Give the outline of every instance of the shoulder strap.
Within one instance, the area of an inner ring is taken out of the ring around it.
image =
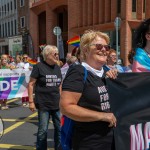
[[[83,66],[84,70],[84,84],[86,82],[87,76],[88,73],[86,68]]]

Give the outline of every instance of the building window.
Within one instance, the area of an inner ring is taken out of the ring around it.
[[[132,12],[136,12],[136,0],[132,0]]]
[[[1,23],[0,26],[0,37],[2,37],[1,32]]]
[[[7,24],[5,22],[5,35],[7,38]]]
[[[25,16],[24,16],[20,18],[20,27],[23,28],[25,27]]]
[[[16,10],[16,0],[14,0],[14,7]]]
[[[12,5],[12,0],[10,4],[11,6],[11,12],[13,8]]]
[[[8,36],[10,36],[10,22],[8,22]]]
[[[23,7],[24,5],[24,0],[20,0],[20,7]]]
[[[121,12],[121,0],[117,0],[117,13],[120,14]]]
[[[6,8],[6,4],[4,8],[5,8],[5,16],[6,14],[6,10],[7,12]]]
[[[3,17],[3,13],[4,9],[3,11],[3,5],[2,8],[2,15]]]
[[[11,35],[13,35],[13,30],[14,26],[13,25],[13,21],[11,21]]]
[[[15,30],[15,36],[17,33],[17,22],[18,21],[14,20]]]
[[[144,0],[143,9],[144,14],[145,12],[145,4],[146,6],[145,0]]]
[[[4,24],[2,25],[3,27],[3,38],[5,35],[4,36],[5,31],[4,33],[5,28],[4,30]]]
[[[7,9],[9,13],[9,3],[7,3]]]

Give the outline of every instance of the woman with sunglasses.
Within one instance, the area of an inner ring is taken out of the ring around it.
[[[113,129],[116,125],[116,119],[114,115],[110,110],[109,95],[106,87],[104,78],[105,74],[103,67],[107,60],[107,54],[110,49],[109,42],[109,37],[104,33],[97,31],[90,30],[85,32],[81,38],[80,45],[82,55],[83,53],[84,61],[81,65],[75,65],[70,67],[63,82],[62,89],[60,104],[61,112],[68,117],[74,120],[74,124],[72,141],[72,145],[74,150],[90,149],[99,150],[110,150],[114,148],[113,137]],[[112,78],[116,78],[117,70],[110,70],[108,75]],[[87,76],[85,80],[85,68],[87,71]]]
[[[60,117],[59,106],[60,92],[60,88],[61,80],[62,80],[60,68],[57,64],[58,58],[59,57],[58,50],[56,46],[48,45],[43,49],[43,53],[42,51],[44,61],[40,62],[34,66],[32,72],[30,76],[29,87],[28,91],[29,95],[29,106],[30,110],[34,112],[35,108],[38,109],[38,121],[39,121],[37,137],[36,150],[47,150],[47,134],[49,121],[51,115],[54,126],[54,138],[55,150],[57,150],[60,143]],[[35,89],[35,99],[33,99],[33,89]]]
[[[107,63],[106,67],[109,69],[107,70],[111,69],[115,69],[115,67],[118,71],[119,72],[124,72],[123,68],[118,64],[116,64],[117,60],[117,54],[115,50],[114,49],[110,49],[110,51],[108,53],[107,59]]]
[[[23,61],[23,69],[27,70],[31,70],[32,68],[30,65],[28,61],[28,55],[26,54],[24,54],[22,59]],[[22,106],[25,107],[29,107],[29,98],[27,95],[26,97],[22,97]]]
[[[146,20],[141,23],[139,27],[138,27],[136,31],[134,45],[135,43],[135,53],[132,69],[133,72],[150,72],[150,18]]]

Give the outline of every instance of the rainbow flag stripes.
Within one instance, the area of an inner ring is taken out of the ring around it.
[[[76,47],[79,47],[80,43],[80,36],[76,36],[67,41],[67,44],[72,45]]]
[[[38,64],[36,63],[38,62],[32,59],[28,59],[30,60],[27,60],[29,64],[34,65]]]

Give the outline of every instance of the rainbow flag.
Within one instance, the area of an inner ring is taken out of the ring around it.
[[[67,41],[67,44],[73,45],[74,46],[79,47],[80,43],[80,36],[76,36]]]
[[[150,72],[150,58],[145,51],[141,48],[137,48],[136,51],[136,56],[135,54],[134,59],[132,67],[132,71],[135,72]]]
[[[37,63],[37,61],[32,59],[28,59],[27,62],[32,65],[36,65]]]

